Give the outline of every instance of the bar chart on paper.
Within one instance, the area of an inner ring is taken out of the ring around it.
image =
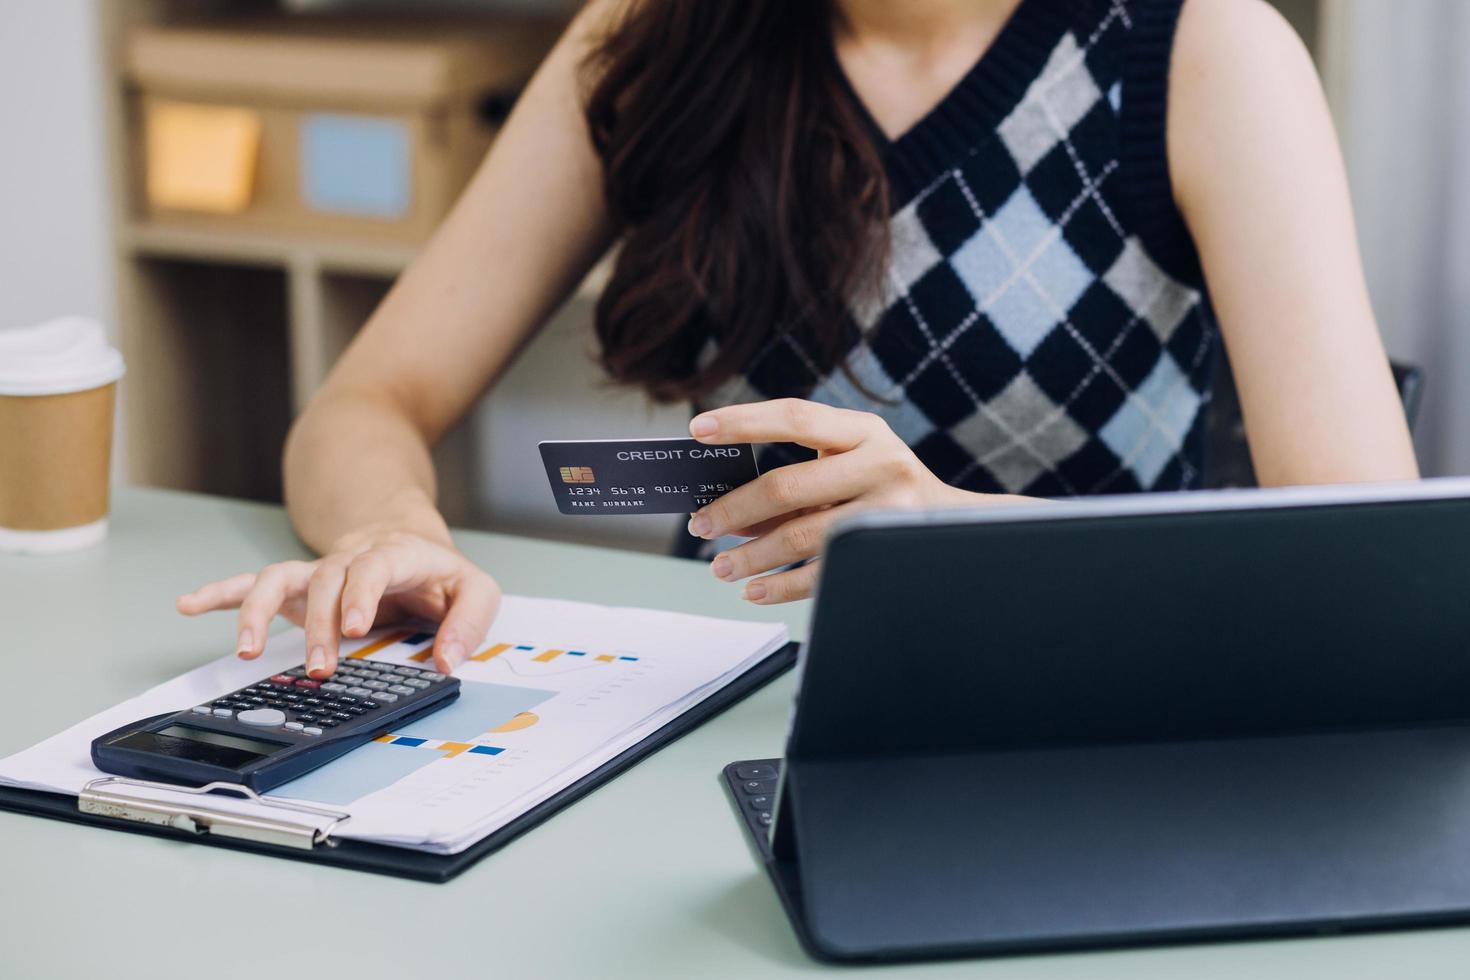
[[[654,670],[657,660],[638,653],[488,640],[455,671],[461,682],[460,697],[447,707],[387,733],[323,767],[278,788],[273,795],[343,806],[401,784],[399,796],[408,797],[413,786],[424,801],[448,788],[480,781],[483,767],[494,765],[499,772],[565,736],[568,709],[585,713]],[[405,628],[376,638],[345,654],[347,661],[424,665],[431,660],[434,633]],[[554,699],[563,709],[555,731],[542,734],[545,706]]]
[[[457,695],[426,715],[369,730],[351,752],[269,793],[271,797],[318,803],[350,814],[318,829],[336,837],[453,855],[524,818],[538,820],[615,770],[618,759],[636,759],[662,742],[660,733],[786,643],[785,629],[778,624],[718,620],[661,611],[508,595],[503,598],[493,629],[455,670]],[[272,635],[258,663],[227,655],[167,681],[0,762],[0,784],[75,795],[100,774],[90,754],[93,741],[129,718],[143,718],[210,700],[257,679],[263,669],[285,671],[300,663],[305,632],[297,628]],[[405,678],[416,677],[431,660],[435,626],[402,624],[341,642],[340,659],[345,663],[393,670]],[[213,806],[262,819],[281,820],[280,810],[224,795]]]
[[[534,707],[556,696],[556,691],[463,680],[459,698],[449,706],[391,732],[325,766],[279,787],[273,795],[344,805],[391,786],[437,760],[462,758],[471,764],[502,755],[505,747],[493,744],[494,733],[530,713]]]

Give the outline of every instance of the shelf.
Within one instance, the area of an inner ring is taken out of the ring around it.
[[[208,261],[229,264],[286,267],[305,261],[324,271],[394,278],[409,265],[418,250],[411,245],[296,240],[259,233],[202,228],[148,221],[131,223],[122,234],[122,244],[127,250],[140,255]]]

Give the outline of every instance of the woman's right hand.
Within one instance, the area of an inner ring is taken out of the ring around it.
[[[361,637],[376,625],[409,618],[424,618],[440,623],[433,648],[434,665],[445,674],[451,672],[485,636],[498,610],[502,592],[494,579],[450,546],[415,533],[389,529],[368,529],[346,535],[317,561],[287,561],[206,585],[177,599],[178,611],[190,616],[216,610],[238,608],[237,655],[250,660],[262,654],[270,623],[277,613],[306,628],[307,672],[320,677],[335,672],[340,637]]]

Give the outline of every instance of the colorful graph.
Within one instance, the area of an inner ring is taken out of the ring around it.
[[[473,754],[494,756],[505,752],[504,748],[481,743],[471,743],[452,741],[438,741],[415,737],[386,734],[380,737],[374,742],[410,748],[425,748],[445,752],[444,758],[452,758],[467,752]]]
[[[540,720],[538,715],[529,711],[523,711],[518,714],[508,721],[490,730],[490,734],[503,733],[522,730],[533,726]]]
[[[554,673],[564,673],[569,665],[573,669],[614,663],[639,662],[639,656],[619,654],[597,654],[583,650],[555,647],[539,647],[532,645],[502,642],[493,644],[467,658],[470,663],[518,663],[526,665],[525,671],[509,665],[511,672],[521,676],[534,676],[539,669],[529,665],[556,665],[559,669]],[[409,656],[410,660],[421,663],[428,661],[432,655],[432,649],[426,649]]]
[[[413,631],[402,631],[389,634],[352,652],[346,658],[350,660],[363,660],[378,652],[401,643],[406,646],[417,646],[433,640],[435,634],[429,632]],[[409,658],[421,662],[431,655],[431,648]]]
[[[529,710],[557,695],[555,691],[462,680],[459,698],[449,705],[361,747],[323,767],[279,787],[272,795],[313,800],[341,806],[383,789],[440,759],[484,759],[502,754],[505,748],[484,741],[489,736],[531,726],[536,716]]]
[[[637,662],[641,659],[632,655],[588,652],[584,650],[499,642],[491,644],[468,658],[470,662],[486,663],[505,656],[535,664],[572,663],[574,658],[586,665]],[[390,633],[348,654],[346,660],[364,660],[396,646],[413,647],[424,647],[406,656],[407,661],[423,664],[431,660],[434,632],[403,630]]]

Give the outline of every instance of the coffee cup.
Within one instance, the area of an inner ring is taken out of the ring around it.
[[[79,549],[100,542],[107,535],[111,454],[116,386],[124,371],[122,355],[108,343],[101,324],[81,318],[66,318],[26,328],[0,329],[0,552],[43,554]]]

